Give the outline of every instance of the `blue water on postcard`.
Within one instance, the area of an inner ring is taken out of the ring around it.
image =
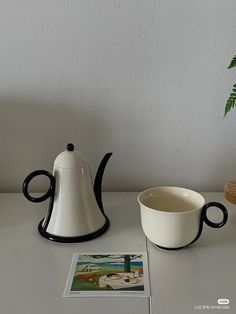
[[[104,269],[107,268],[119,269],[124,267],[124,263],[118,262],[120,263],[112,262],[98,263],[100,262],[96,263],[93,264]],[[131,261],[130,264],[131,267],[143,267],[143,263],[140,261]],[[79,262],[78,261],[77,266],[88,264],[90,263],[88,262],[84,262]]]

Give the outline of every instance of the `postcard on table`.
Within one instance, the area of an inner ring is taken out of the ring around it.
[[[117,296],[138,297],[146,297],[150,296],[149,280],[147,256],[147,252],[141,252],[117,253],[111,252],[113,253],[74,253],[63,296],[64,297],[113,297]]]

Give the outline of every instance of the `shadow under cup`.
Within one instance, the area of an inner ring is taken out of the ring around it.
[[[221,203],[215,202],[210,202],[206,204],[203,196],[196,192],[191,190],[179,187],[156,187],[144,191],[138,195],[138,201],[140,205],[141,215],[141,221],[143,230],[148,239],[160,248],[170,250],[175,250],[183,248],[195,242],[200,236],[202,232],[204,222],[209,226],[216,228],[222,227],[226,224],[228,217],[227,209]],[[210,221],[207,216],[207,211],[209,207],[217,207],[222,211],[223,215],[222,221],[218,223]]]

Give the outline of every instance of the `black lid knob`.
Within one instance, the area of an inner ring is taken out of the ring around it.
[[[67,146],[67,150],[70,151],[74,151],[74,145],[71,143],[70,142]]]

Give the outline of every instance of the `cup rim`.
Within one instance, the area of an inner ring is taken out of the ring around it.
[[[204,206],[205,202],[205,198],[199,193],[195,191],[184,187],[176,186],[157,186],[155,187],[149,188],[144,190],[138,194],[137,199],[138,202],[140,206],[145,207],[145,209],[149,210],[153,212],[158,212],[158,213],[174,215],[185,214],[198,211]],[[152,190],[156,190],[158,189],[171,189],[184,190],[195,194],[198,195],[199,198],[202,199],[202,205],[196,208],[184,211],[174,211],[176,212],[165,210],[161,210],[150,207],[146,205],[141,202],[140,198],[143,194],[147,193]]]

